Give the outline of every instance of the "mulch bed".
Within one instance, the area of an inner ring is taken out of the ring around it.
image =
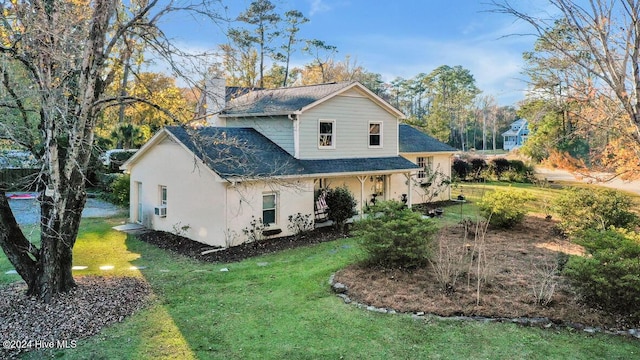
[[[444,285],[435,275],[434,264],[413,270],[380,268],[359,264],[353,264],[337,272],[334,280],[347,286],[349,298],[360,303],[402,312],[435,314],[446,317],[459,316],[501,318],[547,318],[556,323],[573,323],[613,330],[640,329],[640,324],[621,315],[611,314],[586,305],[556,269],[560,253],[580,254],[582,249],[559,234],[553,222],[539,217],[529,216],[522,225],[510,230],[489,230],[484,239],[485,261],[481,272],[486,281],[481,284],[479,296],[477,290],[477,266],[468,257],[458,263],[450,260],[449,265],[459,267],[461,271],[454,285]],[[438,238],[445,244],[443,253],[457,249],[473,249],[477,238],[461,225],[442,228]],[[548,304],[542,305],[536,302],[534,291],[541,292],[543,279],[547,279],[546,285],[552,295]]]
[[[72,348],[78,345],[78,340],[97,334],[102,328],[121,321],[146,305],[152,298],[152,290],[148,283],[142,278],[83,276],[74,278],[78,286],[69,292],[55,296],[50,304],[45,304],[37,298],[25,296],[26,285],[23,281],[0,288],[0,339],[3,343],[0,353],[0,358],[14,358],[25,352],[44,348],[55,353],[55,349]]]
[[[337,231],[332,227],[323,227],[297,237],[293,236],[279,238],[267,239],[257,242],[243,244],[224,249],[217,249],[208,245],[191,240],[168,232],[156,231],[149,231],[136,235],[140,240],[166,250],[195,259],[206,262],[221,263],[241,261],[245,259],[262,255],[314,244],[325,242],[347,237],[347,234]],[[219,251],[202,254],[203,252],[215,249]]]

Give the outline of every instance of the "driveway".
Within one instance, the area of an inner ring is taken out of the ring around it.
[[[17,222],[22,225],[37,224],[40,220],[40,208],[36,199],[10,199],[9,204],[12,209]],[[94,198],[88,198],[81,217],[104,217],[113,216],[124,213],[127,210],[102,200]]]
[[[536,177],[553,181],[570,181],[588,183],[592,183],[597,185],[616,189],[634,193],[640,194],[640,180],[629,181],[625,181],[617,178],[604,182],[597,181],[595,178],[586,178],[574,175],[566,170],[556,169],[552,169],[541,167],[536,167],[535,169]],[[594,173],[594,176],[598,177],[607,178],[607,175],[611,176],[610,174],[600,173]]]

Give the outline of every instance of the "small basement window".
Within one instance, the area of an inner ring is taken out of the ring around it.
[[[267,226],[273,225],[277,223],[276,219],[277,219],[277,193],[268,193],[263,195],[263,199],[262,214],[263,224]]]

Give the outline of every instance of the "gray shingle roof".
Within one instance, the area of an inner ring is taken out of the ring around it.
[[[250,178],[322,174],[359,173],[379,172],[418,169],[417,165],[399,156],[376,158],[362,158],[311,160],[298,160],[256,130],[251,128],[207,127],[196,129],[189,129],[182,127],[173,126],[165,128],[208,166],[223,178],[237,177]]]
[[[236,177],[243,177],[256,178],[260,177],[293,175],[304,174],[304,169],[298,161],[285,151],[253,128],[204,127],[197,129],[187,129],[183,127],[174,126],[164,128],[172,134],[209,167],[223,178]]]
[[[434,138],[411,126],[404,124],[399,124],[399,149],[400,153],[412,153],[435,152],[457,152],[457,149]]]
[[[309,174],[340,173],[373,172],[378,171],[408,170],[406,169],[419,169],[420,167],[406,159],[399,156],[394,157],[362,158],[337,159],[315,160],[301,160],[301,162]]]
[[[342,82],[336,83],[274,89],[255,90],[231,100],[220,115],[263,114],[268,115],[270,114],[277,115],[293,113],[346,87],[350,86],[354,82]]]

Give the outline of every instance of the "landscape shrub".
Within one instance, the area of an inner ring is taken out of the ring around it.
[[[478,180],[483,177],[483,174],[488,167],[487,163],[486,163],[485,159],[479,157],[475,157],[475,158],[470,159],[470,165],[474,180]]]
[[[129,204],[130,188],[130,177],[128,174],[116,173],[110,174],[101,174],[99,180],[99,187],[103,192],[100,197],[114,204],[122,206],[126,206]]]
[[[298,236],[314,229],[314,222],[311,214],[303,214],[299,212],[298,214],[288,216],[288,220],[289,224],[286,226],[289,230],[294,236]]]
[[[114,204],[122,206],[128,206],[130,199],[130,178],[129,174],[116,174],[113,180],[109,186],[108,200]]]
[[[456,158],[453,162],[452,167],[453,173],[461,180],[466,180],[467,177],[471,168],[471,167],[464,159]]]
[[[380,201],[368,209],[366,218],[357,221],[354,225],[354,236],[359,237],[363,248],[368,257],[367,262],[372,265],[377,265],[389,267],[411,268],[424,265],[429,261],[432,253],[432,243],[437,227],[432,219],[424,218],[419,214],[405,207],[403,203],[396,201]]]
[[[631,197],[619,191],[609,189],[592,187],[588,188],[571,187],[564,190],[552,203],[552,208],[560,217],[559,226],[566,234],[570,235],[582,230],[592,229],[605,230],[612,226],[622,228],[631,229],[640,222],[637,215],[630,210],[634,205]]]
[[[488,219],[491,225],[500,228],[510,228],[522,222],[527,212],[525,205],[529,201],[534,199],[530,193],[521,191],[517,191],[513,189],[497,190],[484,195],[478,205],[483,216]]]
[[[328,218],[334,222],[335,227],[342,231],[344,230],[344,226],[347,220],[356,215],[358,213],[355,209],[357,204],[351,192],[345,187],[330,188],[327,191],[325,200],[328,208],[327,212]]]
[[[502,176],[502,174],[508,170],[509,170],[509,161],[505,158],[499,157],[497,157],[490,160],[490,170],[496,178],[496,180],[500,180]]]
[[[511,159],[513,160],[508,160],[509,165],[509,169],[514,171],[517,173],[524,173],[528,170],[526,165],[523,161],[515,159]]]
[[[623,229],[612,228],[604,231],[589,230],[578,233],[575,242],[583,246],[589,256],[571,256],[564,268],[563,273],[586,301],[595,306],[611,312],[621,313],[631,317],[636,320],[640,319],[640,266],[640,234]]]

